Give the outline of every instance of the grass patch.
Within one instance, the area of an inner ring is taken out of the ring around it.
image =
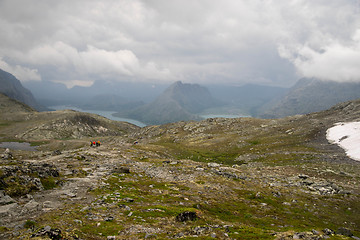
[[[45,190],[49,190],[54,188],[57,187],[56,180],[54,177],[47,177],[49,178],[44,178],[40,179],[43,186]]]
[[[236,162],[234,161],[239,154],[239,148],[234,146],[228,146],[222,150],[219,151],[219,149],[210,147],[188,146],[181,144],[173,143],[164,141],[160,141],[155,144],[162,146],[166,148],[168,152],[177,159],[189,159],[194,161],[203,162],[214,162],[226,164],[235,164]]]
[[[24,223],[24,228],[30,229],[34,229],[36,225],[36,222],[32,220],[26,220],[25,225]]]

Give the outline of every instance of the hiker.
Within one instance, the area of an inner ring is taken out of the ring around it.
[[[101,145],[100,141],[97,141],[96,144],[97,147]]]

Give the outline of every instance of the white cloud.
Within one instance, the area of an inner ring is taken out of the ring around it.
[[[41,77],[39,74],[37,69],[32,69],[18,65],[12,66],[7,63],[0,58],[0,69],[1,69],[8,72],[12,74],[19,80],[23,82],[32,80],[33,81],[41,81]]]
[[[128,78],[145,81],[166,81],[183,80],[204,82],[218,80],[232,82],[260,81],[288,85],[297,80],[296,72],[304,76],[327,77],[326,71],[336,80],[355,79],[358,74],[352,60],[357,60],[358,42],[355,35],[360,23],[359,15],[358,0],[246,0],[242,1],[224,0],[165,1],[155,0],[134,0],[72,1],[68,0],[52,2],[29,0],[2,0],[0,4],[0,32],[5,33],[0,35],[0,57],[11,60],[15,65],[30,67],[34,69],[47,80],[61,79],[64,81],[73,79],[88,80]],[[335,73],[333,65],[340,66],[340,70]],[[289,60],[293,65],[288,64],[284,59]]]
[[[325,47],[322,52],[318,52],[306,46],[303,47],[299,52],[300,56],[295,59],[294,63],[297,68],[304,76],[309,77],[314,77],[325,80],[330,80],[342,82],[353,81],[360,81],[360,50],[359,46],[344,46],[340,44],[336,43]]]
[[[64,84],[68,89],[73,88],[75,86],[80,86],[87,87],[91,86],[94,82],[95,81],[89,80],[70,80],[72,81],[66,80],[55,80],[52,82],[60,83]]]

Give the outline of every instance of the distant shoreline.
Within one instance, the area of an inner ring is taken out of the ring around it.
[[[140,127],[144,127],[147,126],[146,124],[134,119],[124,118],[114,116],[113,114],[117,112],[113,111],[109,111],[95,110],[85,110],[77,107],[64,105],[60,105],[58,106],[54,106],[48,107],[57,110],[62,110],[69,109],[81,112],[86,112],[95,114],[100,115],[107,118],[111,120],[127,122],[135,125]]]

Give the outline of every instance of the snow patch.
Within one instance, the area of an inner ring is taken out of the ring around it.
[[[335,126],[327,130],[327,136],[326,134],[327,140],[331,143],[336,144],[338,145],[346,151],[347,156],[355,160],[360,161],[360,122],[349,122],[345,123],[341,122],[336,124],[335,125]]]

